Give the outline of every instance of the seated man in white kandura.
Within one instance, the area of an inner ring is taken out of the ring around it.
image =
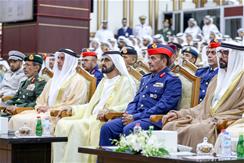
[[[25,111],[12,117],[10,120],[9,125],[10,129],[15,130],[19,129],[21,127],[25,124],[33,129],[35,128],[35,121],[38,114],[43,117],[50,116],[50,110],[65,108],[68,105],[83,104],[88,102],[88,82],[86,79],[76,72],[76,68],[78,61],[77,55],[72,50],[66,49],[61,49],[55,53],[56,57],[54,67],[54,75],[52,79],[48,81],[44,88],[43,92],[41,94],[37,99],[35,109],[30,111]],[[54,126],[56,122],[52,119]]]
[[[61,119],[57,124],[55,132],[55,136],[67,136],[69,141],[66,143],[53,143],[53,152],[54,163],[68,163],[66,162],[78,163],[95,162],[95,157],[91,157],[90,155],[81,154],[77,152],[79,146],[98,146],[99,140],[100,127],[102,126],[103,122],[99,121],[104,119],[104,114],[108,112],[120,112],[125,110],[128,103],[132,100],[134,96],[136,91],[136,87],[135,83],[129,74],[126,67],[123,59],[119,51],[108,51],[103,54],[101,61],[102,67],[102,71],[106,76],[102,79],[89,103],[85,105],[71,106],[73,116],[71,117]]]

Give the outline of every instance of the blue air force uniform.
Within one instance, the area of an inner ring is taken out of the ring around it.
[[[212,79],[218,72],[218,68],[216,68],[214,69],[209,66],[201,68],[196,71],[195,75],[201,78],[200,90],[199,99],[199,103],[202,102],[206,94],[207,88],[209,84]],[[220,41],[216,39],[209,41],[209,43],[208,48],[211,49],[215,49],[221,45]]]
[[[103,77],[103,73],[99,70],[98,65],[89,73],[95,76],[96,78],[96,86],[97,86]]]
[[[121,36],[130,37],[128,36],[132,35],[132,33],[133,33],[131,28],[130,27],[124,28],[123,27],[119,29],[117,34],[117,38]]]
[[[207,89],[209,84],[212,79],[218,72],[218,68],[216,68],[214,69],[208,66],[209,67],[204,67],[197,70],[195,74],[195,75],[201,79],[200,86],[199,102],[199,103],[202,102],[206,94]]]
[[[134,121],[124,126],[122,120],[122,118],[118,118],[107,122],[102,126],[100,136],[100,146],[104,146],[111,145],[111,139],[118,139],[121,133],[127,135],[131,133],[136,123],[140,123],[142,129],[147,130],[150,126],[154,126],[154,129],[161,129],[162,125],[161,121],[156,123],[150,121],[150,116],[157,114],[165,114],[169,111],[173,109],[177,109],[177,106],[180,100],[182,91],[182,85],[180,79],[173,74],[168,67],[167,67],[156,74],[151,73],[143,76],[141,80],[140,86],[138,91],[132,102],[128,104],[126,111],[129,114],[133,115]],[[165,47],[164,45],[161,46]]]
[[[97,86],[103,77],[103,73],[99,70],[99,68],[97,64],[93,69],[89,71],[90,74],[95,76],[96,80],[96,86]],[[91,51],[88,49],[84,48],[83,50],[82,48],[82,52],[81,54],[84,60],[86,57],[93,57],[97,58],[97,56],[96,52],[92,51]]]

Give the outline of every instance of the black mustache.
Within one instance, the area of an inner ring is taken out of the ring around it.
[[[220,57],[220,61],[225,62],[223,63],[227,63],[221,58]]]

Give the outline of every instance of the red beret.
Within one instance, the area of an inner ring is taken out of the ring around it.
[[[171,57],[172,56],[174,52],[172,48],[166,45],[158,44],[152,43],[154,44],[149,45],[147,51],[148,51],[148,55],[157,55],[164,54],[168,56],[169,57]]]
[[[83,52],[81,53],[82,57],[92,56],[96,57],[97,56],[96,52],[90,51],[86,51],[88,52]]]
[[[216,48],[220,46],[221,46],[221,42],[219,40],[215,39],[213,40],[211,40],[208,46],[210,48]]]

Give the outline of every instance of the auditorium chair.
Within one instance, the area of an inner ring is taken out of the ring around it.
[[[76,68],[77,73],[84,77],[89,83],[89,89],[88,96],[88,100],[90,100],[94,93],[96,89],[96,78],[84,69],[82,67],[78,66]],[[51,110],[50,115],[54,117],[58,116],[58,114],[60,118],[65,117],[72,116],[72,113],[70,112],[62,111],[61,114],[59,110]]]
[[[194,64],[189,61],[184,59],[182,62],[182,67],[184,68],[189,72],[195,75],[196,70],[197,72],[198,67]]]
[[[53,72],[51,71],[46,67],[42,70],[42,75],[46,74],[49,78],[52,78],[53,76]]]
[[[182,83],[182,97],[180,102],[178,106],[178,108],[182,108],[185,109],[193,107],[197,105],[200,91],[200,78],[197,77],[191,73],[181,66],[180,65],[176,65],[172,70],[175,74],[175,75],[179,77]],[[105,116],[105,121],[112,119],[117,118],[122,116],[123,112],[118,112],[114,113],[107,113]],[[163,115],[153,115],[150,117],[151,121],[156,122],[162,119]]]
[[[137,71],[143,75],[144,75],[150,72],[149,67],[147,64],[142,61],[138,61],[135,63],[135,67]]]
[[[200,78],[197,77],[191,73],[186,69],[183,67],[179,65],[176,65],[172,70],[175,74],[175,75],[179,77],[182,83],[182,95],[181,100],[179,104],[177,109],[185,109],[193,107],[199,104],[198,103],[198,102],[200,90]],[[151,121],[156,122],[162,119],[163,115],[153,115],[150,117]]]
[[[131,66],[130,66],[128,67],[127,68],[127,69],[130,75],[132,75],[136,80],[140,81],[142,77],[143,76],[140,72],[136,71],[136,69]]]
[[[78,73],[82,76],[89,82],[89,86],[88,99],[90,100],[94,93],[96,89],[96,78],[84,69],[82,67],[78,66],[76,68],[77,73]]]

